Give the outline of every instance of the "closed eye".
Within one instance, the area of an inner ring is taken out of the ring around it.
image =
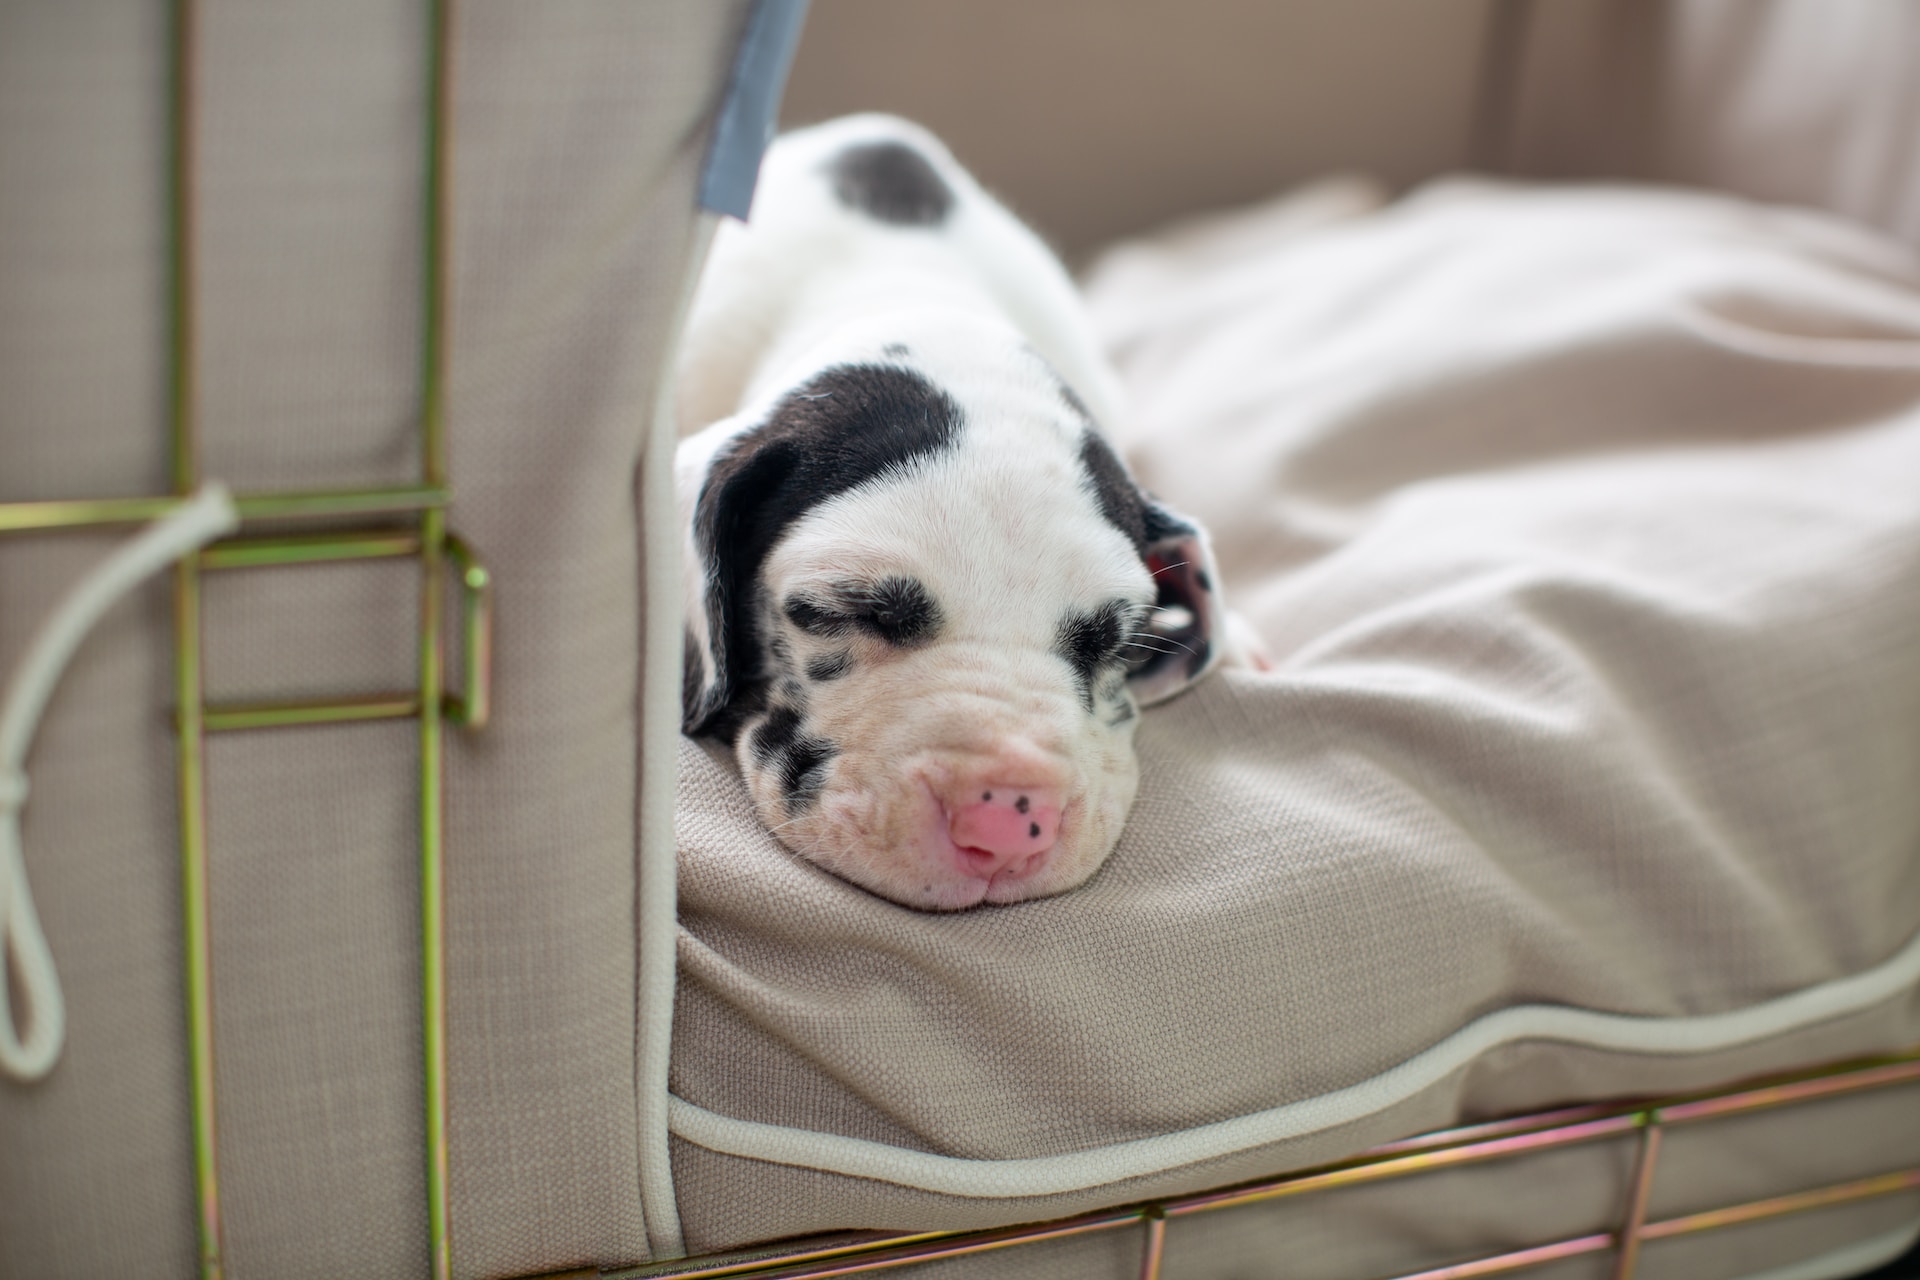
[[[788,597],[783,604],[784,614],[796,627],[814,636],[839,637],[858,630],[898,647],[911,647],[932,639],[943,622],[941,610],[921,582],[905,576],[892,576],[874,581],[850,581],[832,585],[824,599],[798,595]]]
[[[788,620],[801,630],[811,635],[830,637],[843,635],[854,626],[854,620],[850,615],[830,608],[813,599],[801,596],[790,596],[784,601],[783,611]]]
[[[1069,663],[1084,683],[1098,667],[1117,662],[1130,670],[1151,660],[1155,652],[1154,637],[1142,628],[1143,612],[1137,605],[1116,598],[1091,611],[1070,613],[1061,622],[1055,648]]]

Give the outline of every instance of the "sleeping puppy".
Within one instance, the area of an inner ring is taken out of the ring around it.
[[[750,224],[720,227],[694,302],[678,368],[676,481],[688,576],[683,729],[730,743],[762,821],[792,851],[873,893],[914,908],[946,910],[1053,895],[1086,881],[1113,848],[1137,791],[1136,708],[1170,697],[1215,667],[1227,641],[1216,570],[1200,528],[1142,493],[1098,430],[1119,400],[1062,266],[923,129],[892,117],[866,114],[785,135],[767,153]]]

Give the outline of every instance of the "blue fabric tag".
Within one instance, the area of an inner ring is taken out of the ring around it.
[[[756,0],[733,65],[726,96],[717,118],[700,183],[699,202],[701,208],[745,220],[749,212],[763,153],[774,136],[779,107],[808,7],[808,0]]]

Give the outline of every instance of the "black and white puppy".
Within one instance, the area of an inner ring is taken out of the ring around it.
[[[1215,667],[1228,643],[1215,568],[1203,532],[1138,489],[1098,429],[1119,400],[1066,273],[1038,239],[979,187],[930,133],[898,118],[865,114],[782,136],[766,156],[750,224],[721,227],[696,296],[679,364],[677,484],[688,572],[684,731],[730,742],[763,822],[790,849],[837,875],[908,907],[951,909],[1055,894],[1084,882],[1111,852],[1137,792],[1136,707],[1168,698]]]

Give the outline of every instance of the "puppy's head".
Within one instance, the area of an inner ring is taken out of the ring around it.
[[[731,741],[761,819],[790,850],[894,902],[930,910],[1009,902],[1061,892],[1086,880],[1114,847],[1138,780],[1131,742],[1139,706],[1173,695],[1214,665],[1219,607],[1209,550],[1199,529],[1140,492],[1072,394],[1031,351],[997,333],[981,353],[981,339],[877,343],[790,381],[753,410],[682,444],[678,478],[687,525],[690,599],[683,710],[685,731]]]

